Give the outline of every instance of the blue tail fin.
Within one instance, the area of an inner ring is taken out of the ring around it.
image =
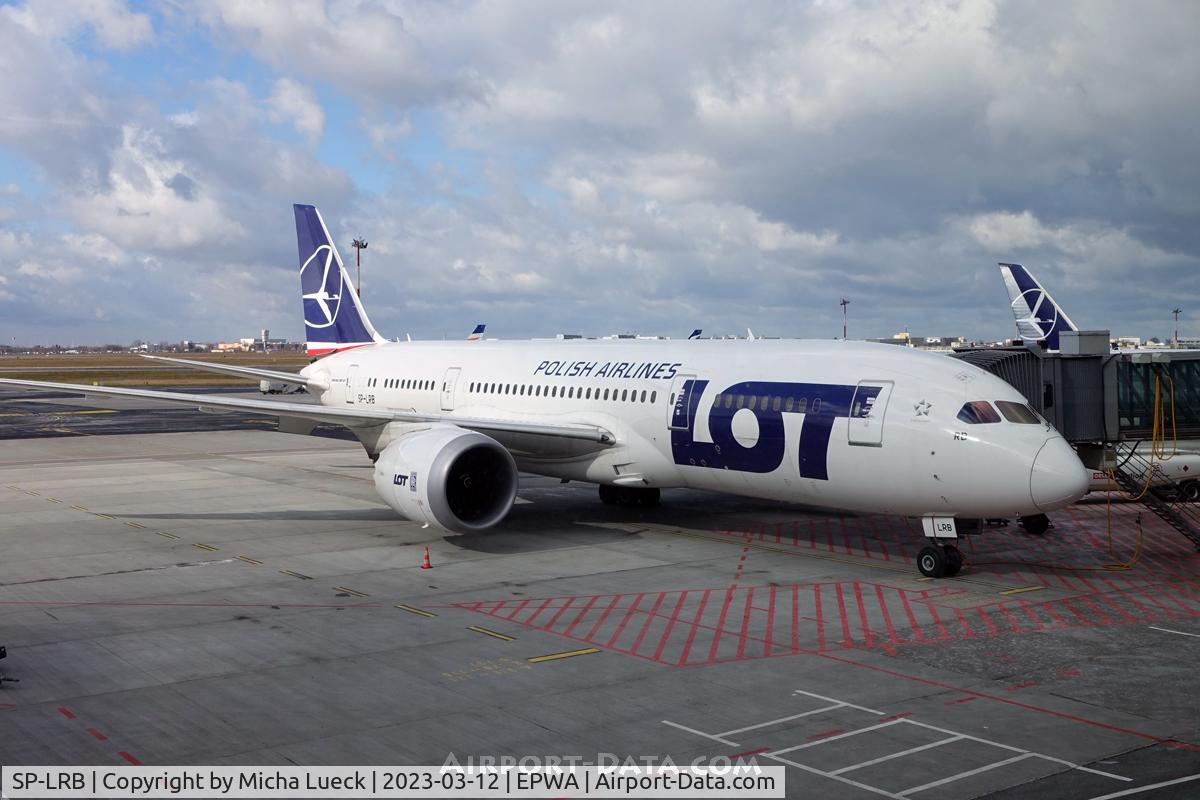
[[[1060,349],[1059,339],[1061,331],[1077,331],[1077,327],[1036,279],[1023,266],[1016,264],[1000,263],[999,267],[1007,288],[1019,335],[1027,343],[1044,342],[1047,349],[1056,351]]]
[[[385,341],[372,326],[319,213],[315,206],[295,204],[294,209],[297,234],[308,355],[321,355],[364,345]]]
[[[482,339],[487,324],[477,324],[467,338],[467,341],[478,341]]]

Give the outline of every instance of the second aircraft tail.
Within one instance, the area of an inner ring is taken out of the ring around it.
[[[1027,343],[1044,342],[1047,349],[1056,351],[1060,349],[1060,332],[1065,331],[1077,331],[1077,327],[1032,274],[1020,264],[1000,263],[999,267],[1008,291],[1019,335]]]

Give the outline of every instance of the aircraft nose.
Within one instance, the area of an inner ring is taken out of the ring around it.
[[[1075,502],[1087,493],[1090,481],[1089,476],[1075,452],[1064,439],[1056,437],[1046,441],[1035,458],[1031,470],[1030,487],[1032,502],[1043,511],[1054,510]]]

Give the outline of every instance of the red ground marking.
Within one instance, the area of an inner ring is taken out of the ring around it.
[[[1023,599],[1019,599],[1018,603],[1024,611],[1026,615],[1039,632],[1042,630],[1044,626],[1037,616],[1031,605]]]
[[[1028,681],[1023,683],[1011,685],[1006,687],[1006,691],[1016,691],[1033,687],[1038,685],[1036,681]]]
[[[658,610],[666,596],[666,593],[659,593],[643,625],[629,651],[633,653],[637,652],[646,634],[656,617]],[[661,654],[661,648],[655,655],[656,660]],[[682,605],[682,594],[680,602]],[[675,613],[678,614],[678,607]]]
[[[592,627],[588,632],[584,638],[591,640],[606,620],[611,613],[616,607],[622,595],[614,595],[612,601]]]
[[[880,718],[878,722],[886,722],[904,718],[912,715],[913,711],[906,711]]]
[[[133,765],[141,765],[141,762],[129,753],[124,751],[121,751],[117,753],[128,762]]]
[[[845,732],[845,729],[834,729],[832,730],[813,734],[806,737],[806,740],[810,741],[828,738]]]
[[[919,625],[918,625],[906,592],[898,590],[906,616],[908,620],[916,641],[922,643],[926,641],[923,631]]]
[[[1060,668],[1057,673],[1060,677],[1069,678],[1079,677],[1082,673],[1079,669],[1069,668]]]
[[[546,630],[551,628],[572,604],[576,598],[571,596],[567,601],[553,616],[548,623],[541,627]]]
[[[752,602],[754,587],[750,587],[746,597],[742,619],[742,623],[735,657],[739,660],[744,658],[750,619],[752,608]],[[770,644],[769,633],[765,642],[765,647],[769,650]]]
[[[861,589],[861,582],[854,581],[854,588],[855,596],[859,611],[859,615],[864,635],[864,646],[870,648],[873,643],[873,637],[866,611]]]
[[[504,617],[504,619],[511,620],[531,602],[531,599],[525,599],[515,606],[513,610],[509,614]]]
[[[108,738],[94,728],[88,727],[84,729],[96,739],[102,741],[104,741]]]
[[[64,707],[58,707],[57,711],[69,719],[74,720],[77,718],[71,711]]]
[[[734,759],[750,757],[759,754],[770,751],[771,748],[767,747],[763,747],[757,749],[735,754],[729,756],[730,759]]]
[[[718,619],[710,648],[708,659],[708,663],[715,661],[721,635],[723,631],[729,608],[733,597],[734,589],[731,587],[725,591],[725,596]]]
[[[534,612],[530,618],[523,623],[527,625],[532,625],[533,622],[541,613],[553,600],[555,598],[547,598],[542,603]]]
[[[839,583],[835,585],[839,613],[841,618],[843,638],[841,643],[843,647],[850,648],[853,644],[848,621],[846,606],[842,590],[842,585]]]
[[[882,585],[876,584],[875,589],[880,608],[890,640],[892,644],[898,644],[899,640],[891,619],[884,596]]]
[[[645,593],[639,593],[624,616],[605,646],[612,646],[619,637],[632,617],[641,602],[645,596]]]
[[[772,583],[769,587],[769,596],[765,634],[764,656],[770,656],[773,645],[773,635],[776,594],[776,586]]]
[[[992,622],[985,610],[984,607],[980,606],[975,609],[976,613],[983,621],[990,634],[994,636],[998,633],[998,630]]]
[[[653,657],[655,661],[659,660],[669,639],[671,630],[679,616],[683,607],[688,591],[684,591],[680,595],[678,602],[672,614],[668,619],[667,624],[661,638]],[[646,622],[648,626],[653,617]],[[704,595],[707,596],[707,590]]]
[[[848,658],[826,653],[817,653],[818,657],[943,689],[954,691],[1048,715],[1155,742],[1161,744],[1200,753],[1200,746],[1185,742],[1163,738],[1144,732],[1102,722],[1008,698],[954,686],[943,682],[912,675],[888,668],[859,662]]]
[[[123,602],[61,601],[22,601],[2,600],[0,606],[43,606],[66,607],[166,607],[197,608],[267,608],[271,609],[292,608],[374,609],[384,607],[379,604],[295,604],[273,603],[173,603]]]
[[[705,590],[702,596],[687,639],[680,657],[677,663],[682,665],[686,663],[697,631],[699,627],[699,622],[702,618],[703,612],[708,600],[711,590]],[[664,633],[664,637],[668,636],[670,631],[670,625]]]
[[[0,703],[0,710],[10,710],[16,708],[16,704],[8,703]]]
[[[583,609],[578,613],[574,619],[565,630],[564,635],[569,637],[575,627],[579,624],[599,598],[601,596],[592,596],[585,605]]]
[[[974,638],[975,634],[973,630],[967,621],[966,618],[961,609],[957,608],[953,609],[957,619],[961,625],[964,633],[967,638]]]
[[[946,701],[945,705],[964,704],[962,703],[972,702],[980,698],[974,696],[970,696],[968,697],[954,700]]]
[[[1004,616],[1015,634],[1023,633],[1024,631],[1018,624],[1016,620],[1010,612],[1007,606],[1003,604],[998,604],[997,607]]]
[[[814,594],[815,614],[817,622],[818,650],[824,650],[826,646],[825,640],[824,619],[822,606],[821,585],[814,585]],[[797,618],[798,610],[798,586],[793,586],[793,652],[798,652],[798,622]]]
[[[1108,616],[1090,596],[1084,595],[1075,599],[1090,609],[1095,613],[1101,624],[1108,625],[1114,624],[1115,620]]]

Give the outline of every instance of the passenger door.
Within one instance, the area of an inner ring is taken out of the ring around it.
[[[882,447],[883,426],[886,409],[893,385],[891,381],[868,380],[858,382],[851,404],[848,420],[848,443],[852,445]]]
[[[355,384],[359,367],[357,364],[353,364],[348,367],[345,386],[346,394],[346,404],[355,404]]]
[[[452,411],[454,408],[454,397],[456,384],[462,368],[454,367],[447,369],[445,374],[442,387],[441,400],[441,408],[445,411]]]
[[[693,426],[693,405],[691,401],[691,395],[697,384],[694,374],[678,374],[674,380],[671,390],[671,400],[669,409],[668,426],[670,430],[691,430]]]

